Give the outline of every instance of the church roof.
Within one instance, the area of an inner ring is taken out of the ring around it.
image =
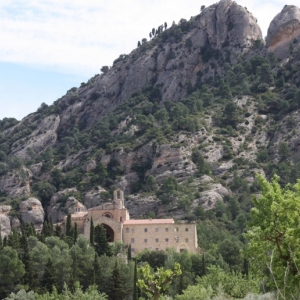
[[[174,220],[172,219],[139,219],[135,220],[126,220],[122,223],[125,225],[135,225],[141,224],[139,225],[148,224],[173,224],[174,222]]]

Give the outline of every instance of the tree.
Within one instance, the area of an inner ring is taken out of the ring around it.
[[[111,300],[120,300],[124,299],[125,295],[124,287],[123,286],[123,282],[120,271],[119,266],[117,258],[115,261],[115,265],[113,271],[110,281],[110,285],[109,298]]]
[[[109,68],[108,66],[102,66],[100,70],[102,73],[106,74],[108,72]]]
[[[280,157],[281,162],[282,161],[285,160],[289,157],[290,153],[290,150],[288,144],[284,142],[281,142],[279,145],[279,149],[278,153]]]
[[[95,228],[94,233],[94,244],[95,250],[99,256],[106,254],[108,256],[112,255],[111,254],[111,248],[109,244],[108,240],[106,236],[106,230],[102,224],[98,224]]]
[[[137,46],[140,47],[141,46],[141,42],[139,40]]]
[[[146,264],[144,267],[139,268],[138,271],[142,279],[138,279],[137,286],[144,292],[149,296],[151,295],[154,300],[158,300],[161,295],[165,294],[174,277],[181,275],[182,273],[179,263],[174,263],[174,270],[166,269],[162,268],[158,268],[155,273],[151,272],[150,264]]]
[[[10,247],[4,247],[0,252],[0,298],[2,299],[6,297],[8,293],[13,292],[23,276],[25,272],[23,263],[18,257],[18,252]]]
[[[47,264],[46,263],[45,269],[42,280],[42,284],[46,291],[51,292],[52,292],[52,290],[55,285],[54,267],[53,266],[52,260],[49,257]]]
[[[91,216],[90,227],[90,244],[93,245],[94,245],[94,226],[93,219]]]
[[[72,237],[73,233],[73,231],[71,221],[71,215],[69,212],[67,216],[66,227],[66,236],[68,237]]]
[[[166,30],[168,26],[166,21],[164,24],[165,31]]]
[[[261,197],[253,199],[253,207],[251,211],[251,227],[245,236],[249,239],[248,255],[252,260],[252,265],[262,272],[264,265],[269,271],[269,281],[277,290],[280,295],[284,299],[295,299],[300,297],[300,292],[299,288],[300,284],[300,232],[299,228],[300,220],[300,180],[293,186],[288,185],[284,188],[280,188],[279,177],[275,175],[270,182],[269,182],[259,174],[258,179],[262,189],[262,193]],[[282,295],[286,294],[286,298]]]
[[[202,5],[200,9],[202,12],[205,8],[205,5]]]

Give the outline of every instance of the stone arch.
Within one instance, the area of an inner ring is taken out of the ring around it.
[[[185,243],[180,243],[177,247],[177,252],[181,252],[185,250],[190,251],[190,250],[189,246]]]
[[[96,225],[101,224],[105,227],[107,233],[107,237],[108,237],[110,242],[118,241],[122,241],[122,232],[123,224],[120,222],[108,217],[102,216],[96,219],[93,219],[94,226],[98,226]],[[86,238],[89,238],[90,234],[90,220],[88,220],[85,224],[84,230],[84,234]]]

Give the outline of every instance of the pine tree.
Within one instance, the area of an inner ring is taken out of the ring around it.
[[[137,46],[140,47],[141,46],[141,42],[139,40]]]
[[[111,279],[110,280],[111,285],[109,293],[108,292],[109,299],[114,300],[120,300],[124,299],[125,295],[125,291],[124,289],[123,282],[120,271],[117,259],[116,259],[114,268]]]
[[[95,230],[94,226],[93,219],[91,216],[90,229],[90,244],[93,245],[94,245],[94,228]]]
[[[14,228],[10,234],[8,236],[7,241],[7,245],[11,247],[16,250],[19,250],[20,246],[20,235],[15,228]]]
[[[51,259],[49,257],[47,264],[46,264],[42,280],[41,284],[48,292],[52,292],[53,288],[55,285],[55,277],[54,272],[55,272],[53,264]]]

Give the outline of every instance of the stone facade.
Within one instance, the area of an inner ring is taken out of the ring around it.
[[[86,212],[77,211],[71,215],[73,225],[77,223],[78,232],[84,234],[87,239],[90,235],[90,223],[92,218],[94,226],[101,224],[105,227],[109,241],[121,241],[128,245],[131,245],[133,255],[145,249],[154,250],[165,250],[168,248],[175,248],[177,252],[181,252],[187,250],[194,253],[198,251],[196,227],[196,223],[175,223],[173,219],[140,219],[136,220],[130,219],[129,213],[124,204],[124,192],[119,189],[114,192],[114,199],[112,203],[106,203],[90,209]]]

